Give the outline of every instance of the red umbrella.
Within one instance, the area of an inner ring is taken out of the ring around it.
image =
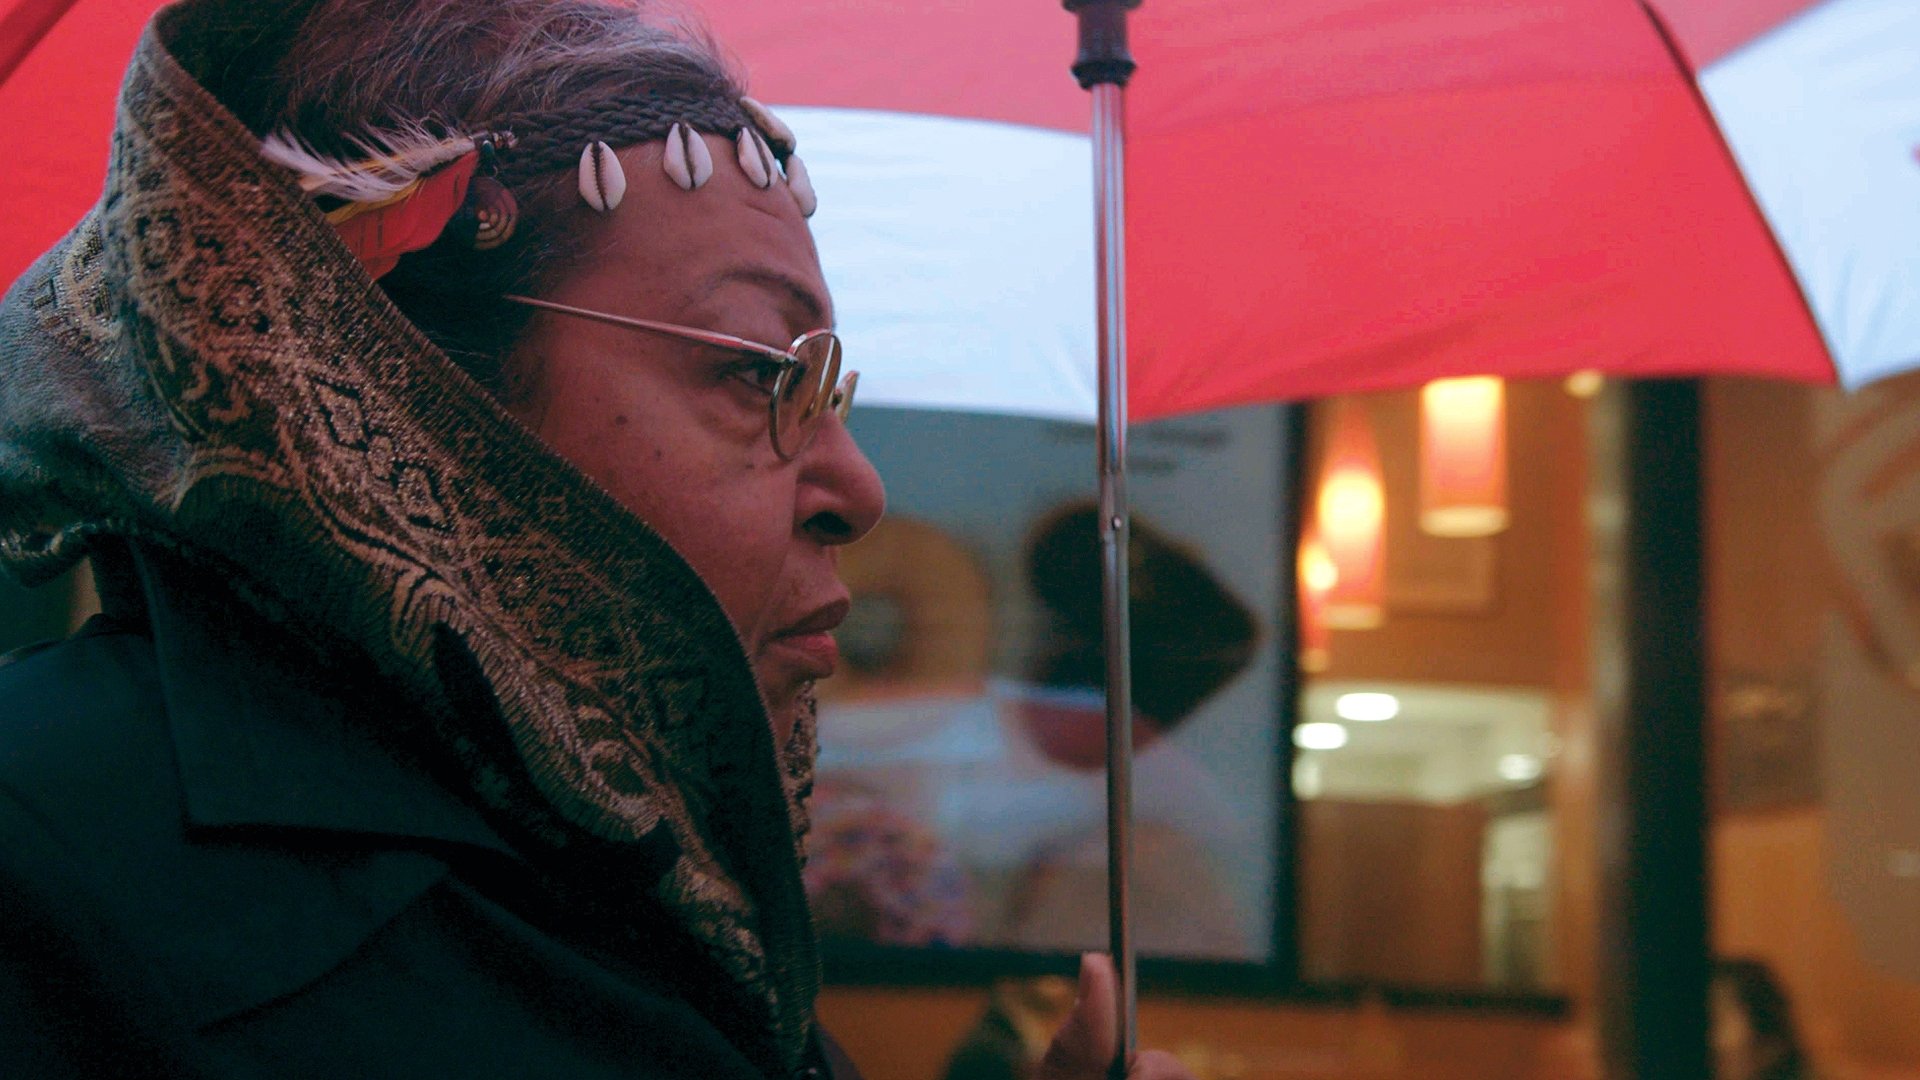
[[[1141,73],[1128,89],[1129,337],[1132,411],[1143,418],[1229,404],[1413,384],[1445,374],[1553,375],[1591,366],[1627,375],[1741,373],[1809,380],[1859,383],[1920,361],[1920,170],[1913,157],[1920,133],[1920,9],[1902,0],[1566,0],[1548,5],[1422,0],[1315,0],[1274,4],[1222,0],[1154,0],[1134,14],[1132,35]],[[764,97],[817,107],[814,160],[846,145],[856,166],[821,179],[821,190],[889,223],[824,221],[823,248],[843,276],[871,265],[890,299],[865,297],[861,280],[838,282],[852,317],[918,355],[955,339],[966,347],[938,372],[962,371],[983,345],[1000,358],[1073,340],[1083,372],[1077,393],[1046,364],[1033,380],[1052,396],[1007,407],[1091,416],[1091,296],[1056,305],[1082,320],[1068,328],[1031,312],[1047,280],[1028,271],[1061,228],[1057,187],[1085,192],[1084,165],[1037,175],[1049,132],[1084,134],[1088,105],[1059,72],[1074,29],[1051,5],[1012,1],[907,5],[861,0],[763,5],[709,0],[718,36],[739,51]],[[983,323],[1005,318],[1006,339],[927,319],[901,257],[931,251],[943,261],[925,274]],[[896,163],[920,159],[953,171],[956,142],[989,174],[1012,172],[1021,182],[976,198]],[[941,198],[970,215],[967,239],[947,235]],[[903,402],[941,391],[900,388]],[[948,270],[970,259],[977,281]]]
[[[114,98],[142,25],[160,4],[155,0],[0,0],[0,116],[4,116],[5,167],[0,169],[0,208],[5,208],[8,226],[0,232],[0,283],[9,283],[99,199],[112,130]]]
[[[1855,384],[1920,361],[1920,162],[1920,8],[1902,0],[1584,0],[1515,5],[1496,0],[1304,0],[1287,4],[1153,0],[1132,16],[1141,75],[1129,89],[1129,396],[1138,419],[1222,405],[1411,384],[1444,374],[1551,375],[1590,366],[1624,374],[1762,374]],[[1073,20],[1049,2],[998,0],[902,5],[882,0],[705,1],[717,37],[735,51],[763,99],[814,107],[799,126],[825,200],[818,225],[844,319],[874,356],[867,399],[1093,417],[1087,99],[1062,72],[1073,51]],[[119,74],[154,0],[0,0],[0,71],[65,4],[71,6],[0,88],[9,161],[0,175],[0,281],[10,280],[97,196]],[[982,354],[1010,366],[1000,391],[976,376]]]

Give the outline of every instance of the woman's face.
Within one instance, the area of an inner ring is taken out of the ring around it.
[[[539,314],[508,368],[518,385],[511,408],[557,452],[573,462],[662,535],[710,586],[742,639],[777,732],[785,740],[813,681],[831,675],[838,658],[831,632],[848,610],[848,593],[836,574],[836,548],[867,533],[883,514],[884,496],[879,477],[836,417],[824,415],[812,444],[790,462],[776,455],[768,435],[768,396],[740,355],[657,334],[554,314]],[[730,141],[707,137],[715,165],[711,180],[693,193],[677,188],[661,169],[664,145],[657,141],[618,152],[630,186],[623,203],[588,226],[582,267],[544,294],[545,299],[598,311],[718,331],[781,348],[808,330],[832,325],[832,312],[809,230],[784,184],[757,190],[736,165]]]

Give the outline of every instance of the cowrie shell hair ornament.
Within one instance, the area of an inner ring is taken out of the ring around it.
[[[817,197],[804,164],[797,155],[790,155],[785,162],[786,180],[803,216],[810,218],[817,208]]]
[[[581,197],[595,211],[605,213],[615,209],[623,200],[627,185],[623,167],[611,147],[603,141],[596,141],[585,147],[580,158],[578,184]]]
[[[738,104],[749,120],[770,145],[776,156],[783,160],[797,150],[797,141],[791,129],[764,105],[751,97],[740,97]]]
[[[779,174],[779,167],[771,150],[757,132],[752,127],[742,127],[736,138],[738,161],[743,172],[754,186],[761,189],[768,189]]]
[[[668,132],[663,160],[663,167],[668,176],[684,190],[691,191],[703,186],[712,175],[713,165],[711,154],[700,134],[685,124],[675,123]]]

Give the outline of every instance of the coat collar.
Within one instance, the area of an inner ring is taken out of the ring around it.
[[[139,546],[132,556],[149,625],[189,823],[197,827],[310,829],[437,842],[515,854],[475,808],[444,787],[377,733],[415,722],[395,695],[369,680],[355,680],[325,669],[281,630],[236,598],[210,575],[152,547]]]

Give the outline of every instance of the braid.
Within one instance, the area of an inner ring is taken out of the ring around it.
[[[600,100],[585,108],[526,113],[488,123],[492,129],[513,134],[512,148],[501,155],[498,177],[511,188],[541,175],[575,167],[584,147],[598,140],[617,148],[664,138],[673,124],[681,123],[709,133],[732,138],[749,120],[734,98],[680,94],[647,93]]]

